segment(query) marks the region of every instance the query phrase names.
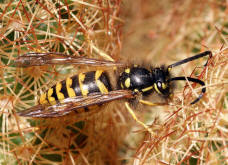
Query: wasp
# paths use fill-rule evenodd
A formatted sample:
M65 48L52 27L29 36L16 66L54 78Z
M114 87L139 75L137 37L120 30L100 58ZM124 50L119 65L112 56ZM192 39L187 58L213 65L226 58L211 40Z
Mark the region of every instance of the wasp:
M19 56L15 61L16 65L20 67L25 67L46 65L69 64L112 67L123 68L123 71L119 74L114 82L115 86L113 86L106 71L100 69L93 71L82 73L79 74L57 83L42 94L39 100L39 104L17 114L24 117L45 118L57 117L66 115L73 111L77 113L88 112L92 106L101 105L119 99L125 99L125 105L127 109L136 121L149 131L148 125L146 125L137 118L130 106L129 101L136 99L138 103L151 106L162 105L162 103L154 103L148 100L141 99L155 92L164 97L168 97L172 94L171 82L176 81L187 81L199 84L203 87L199 96L190 104L194 104L201 99L206 91L205 83L201 80L195 78L182 76L180 77L171 77L170 72L173 68L208 55L209 57L205 65L207 65L208 61L212 56L212 51L205 51L167 66L158 67L149 69L139 66L125 67L125 65L121 63L109 61L93 59L84 57L69 56L64 54L55 52L43 53L29 53Z

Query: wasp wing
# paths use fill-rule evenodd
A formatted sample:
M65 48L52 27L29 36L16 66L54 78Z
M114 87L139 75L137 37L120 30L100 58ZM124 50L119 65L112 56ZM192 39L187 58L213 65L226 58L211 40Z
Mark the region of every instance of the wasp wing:
M123 98L132 98L133 96L132 92L127 90L116 90L108 93L109 94L94 93L85 97L81 96L77 96L72 98L67 98L63 100L59 103L55 105L37 105L26 110L18 113L19 116L30 117L43 117L41 118L50 117L56 117L63 116L75 110L95 105L102 104Z
M116 66L124 66L122 65L124 64L115 62L102 60L95 59L82 57L70 56L62 53L54 52L51 52L47 53L29 53L19 56L15 61L15 65L18 67L40 66L45 65L53 65L74 64L81 65L100 66L107 66L111 67Z

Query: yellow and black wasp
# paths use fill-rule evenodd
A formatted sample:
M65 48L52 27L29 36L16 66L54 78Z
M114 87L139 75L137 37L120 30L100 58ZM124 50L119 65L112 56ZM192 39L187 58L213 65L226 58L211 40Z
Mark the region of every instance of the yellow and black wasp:
M125 98L127 100L132 100L137 99L138 103L152 106L161 104L145 100L143 98L155 92L162 96L168 97L172 94L171 82L181 80L200 84L202 87L201 94L190 104L194 104L200 100L206 91L205 83L201 80L189 77L171 77L170 72L172 68L206 56L212 57L211 51L207 51L182 60L170 65L166 67L160 67L148 69L140 66L125 67L119 75L114 83L111 83L107 72L101 69L84 73L80 73L72 77L68 77L67 79L60 82L50 88L43 94L41 96L39 100L39 104L17 114L26 117L40 117L44 118L49 117L57 117L66 115L73 111L77 113L85 112L90 110L89 107L106 103L116 100ZM124 67L124 64L121 63L94 59L82 57L76 57L68 56L61 53L51 52L49 53L30 53L19 56L15 62L18 67L23 67L47 65L66 64L86 65L95 66L107 66ZM130 107L128 101L126 101L125 106L137 122L144 126L148 131L148 127L143 123L139 121ZM208 63L208 59L206 64Z

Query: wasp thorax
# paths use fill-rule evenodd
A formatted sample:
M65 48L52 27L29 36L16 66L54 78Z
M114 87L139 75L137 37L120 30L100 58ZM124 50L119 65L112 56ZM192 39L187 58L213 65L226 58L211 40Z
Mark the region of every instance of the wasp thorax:
M152 92L154 82L150 71L144 68L138 67L131 67L133 68L128 68L122 73L121 74L119 80L119 85L121 89L128 89L133 91L138 92L138 91L143 93L144 94L148 94Z

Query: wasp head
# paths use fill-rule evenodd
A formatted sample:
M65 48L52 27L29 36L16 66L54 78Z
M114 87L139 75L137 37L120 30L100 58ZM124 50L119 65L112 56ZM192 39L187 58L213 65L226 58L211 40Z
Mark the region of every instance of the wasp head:
M156 68L152 69L151 75L153 79L154 83L154 88L156 92L160 94L165 96L169 96L170 94L170 85L168 80L169 78L169 72L163 67L159 67L161 68Z

